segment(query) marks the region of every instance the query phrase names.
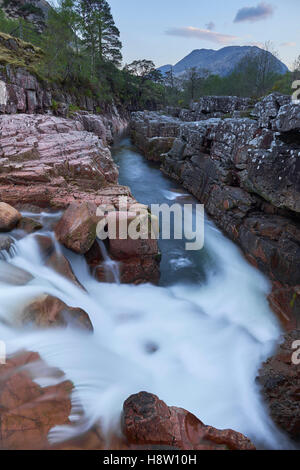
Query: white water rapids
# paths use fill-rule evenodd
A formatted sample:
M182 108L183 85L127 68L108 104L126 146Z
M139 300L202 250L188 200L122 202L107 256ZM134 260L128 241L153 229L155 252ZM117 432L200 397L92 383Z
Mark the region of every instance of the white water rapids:
M50 432L51 441L64 440L75 434L80 434L99 421L106 428L117 425L124 400L130 395L144 390L157 395L170 406L183 407L196 415L205 423L221 429L230 428L245 434L261 448L286 448L289 444L271 422L255 381L259 367L266 358L270 356L280 336L280 329L274 314L270 311L266 297L270 288L268 281L245 261L239 250L218 231L211 222L206 222L205 249L212 262L205 264L205 281L188 282L180 275L181 269L190 269L189 262L197 263L197 252L194 260L187 260L183 248L168 260L170 269L179 274L177 280L166 286L141 285L137 286L98 283L91 275L84 259L65 250L78 279L85 288L86 292L44 265L35 236L31 235L15 243L12 254L0 266L0 317L5 323L0 323L0 339L6 342L9 355L22 348L38 352L49 365L60 368L74 384L72 420L76 423L72 428L58 427ZM70 306L82 308L87 312L94 326L93 335L70 328L59 330L38 330L33 327L27 328L17 326L18 315L24 306L45 292L57 297ZM20 267L34 276L28 284L19 286L8 284L9 272L7 263ZM127 148L128 163L134 155L140 166L147 166L140 156ZM53 383L53 378L46 379L41 372L40 383L44 387ZM107 261L106 265L116 277L116 267ZM157 178L161 178L159 171L155 169ZM82 406L84 417L78 412Z

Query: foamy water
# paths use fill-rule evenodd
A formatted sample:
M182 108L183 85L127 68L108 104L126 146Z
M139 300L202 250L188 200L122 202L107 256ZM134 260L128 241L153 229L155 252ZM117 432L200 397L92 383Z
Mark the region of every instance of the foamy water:
M255 379L261 363L272 353L280 335L280 329L275 317L269 308L266 298L270 288L268 281L245 261L238 249L219 232L212 223L207 221L205 241L206 257L196 252L191 262L196 266L205 258L211 261L204 263L205 278L200 282L186 282L183 272L190 267L184 251L184 242L173 250L174 258L168 254L168 269L177 279L168 286L104 284L96 282L91 275L84 259L58 246L68 257L77 277L86 290L86 292L45 266L34 234L16 242L13 252L0 266L0 318L6 322L0 326L0 339L6 341L9 355L22 348L38 352L49 365L60 368L74 384L72 419L75 425L71 427L57 427L50 432L51 441L63 440L86 430L99 421L105 429L117 425L124 400L131 394L144 390L156 394L168 404L188 409L207 424L223 429L230 428L244 433L260 447L280 449L290 445L284 436L273 425L263 404ZM18 319L25 305L46 292L57 297L70 306L83 308L89 315L94 327L94 334L68 328L63 330L37 330L33 326L25 329L18 326ZM28 284L16 286L5 280L9 266L25 269L34 277ZM36 368L35 373L38 383L43 386L54 383L52 377L47 378ZM116 266L105 255L106 268L113 271L114 280L117 275ZM146 164L136 152L140 173ZM82 407L84 411L83 417L79 411Z

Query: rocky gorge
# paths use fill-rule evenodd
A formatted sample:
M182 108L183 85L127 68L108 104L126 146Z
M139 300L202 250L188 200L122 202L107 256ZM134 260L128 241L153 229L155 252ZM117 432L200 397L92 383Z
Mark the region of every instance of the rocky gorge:
M55 211L64 211L55 229L56 238L70 250L84 256L91 267L99 267L96 276L99 281L104 281L103 257L96 241L97 206L112 207L117 215L137 204L129 189L118 184L118 170L112 159L108 145L115 133L124 126L124 121L84 113L76 115L72 120L45 114L21 114L4 114L0 116L1 138L1 199L0 210L2 254L9 252L17 235L18 240L33 235L38 242L44 264L83 289L66 257L55 250L54 241L43 233L43 224L35 221L34 216L45 210L49 215ZM124 404L123 427L123 437L111 436L109 441L98 426L77 438L60 445L48 443L48 432L55 426L70 425L72 383L64 379L64 373L47 366L37 354L25 351L11 356L1 370L1 448L8 449L101 449L109 448L122 449L151 448L155 446L186 450L238 449L254 450L253 444L242 435L231 430L221 431L204 425L194 416L184 410L169 408L155 396L146 393L133 397ZM121 282L130 283L157 282L159 277L159 259L157 243L152 240L132 243L122 240L109 240L107 250L112 259L121 262L120 273ZM43 295L26 307L21 316L22 325L34 325L40 329L75 327L92 334L93 326L87 313L81 309L70 307L56 297ZM12 285L27 285L33 278L26 270L14 267L10 273ZM42 370L44 375L54 377L58 385L42 388L33 381L36 372ZM120 197L126 197L126 207L120 205ZM143 401L151 406L147 412L144 407ZM33 218L23 215L29 210ZM119 128L115 128L115 122L119 123Z
M160 252L156 240L138 240L108 239L102 247L96 240L97 206L104 207L108 218L111 212L119 221L127 214L131 220L148 207L136 200L130 188L119 184L119 171L112 157L110 147L116 135L125 130L129 121L129 113L112 105L100 113L98 100L85 96L79 96L44 83L27 69L6 65L0 69L0 213L1 281L4 285L3 298L16 288L21 298L27 288L24 305L1 319L4 330L16 325L27 333L31 327L43 335L45 331L61 332L60 343L67 341L69 328L84 342L92 342L98 319L92 317L91 310L97 313L96 303L84 308L81 296L87 296L89 282L85 285L72 261L73 257L84 262L92 279L103 289L100 304L112 281L131 287L159 281ZM285 97L272 95L254 107L252 120L248 116L251 101L232 98L205 98L188 110L168 109L166 114L145 112L133 114L131 124L134 143L150 160L161 161L163 173L175 179L206 205L207 212L231 238L241 246L250 262L267 274L273 281L273 292L270 297L271 306L291 330L297 327L299 304L299 228L297 215L299 211L299 188L297 159L299 115ZM1 447L5 449L150 449L154 446L185 450L254 450L254 444L240 433L230 430L222 431L204 424L197 417L181 408L169 407L154 394L146 393L134 394L125 401L117 429L123 431L110 434L98 422L62 444L52 443L48 433L58 426L72 427L72 414L76 384L66 377L64 367L48 365L41 354L24 340L0 368L1 396L0 425ZM281 411L283 390L271 386L274 373L277 384L277 367L271 364L262 379L266 397L272 394L272 415L281 427L294 437L298 435L297 407L299 378L296 366L290 380L292 387ZM132 321L140 312L131 311L126 304L117 308L118 322ZM33 258L37 257L40 271L26 260L26 251ZM158 348L152 341L146 343L148 354L153 355ZM50 385L42 386L34 380L41 374L45 381L50 378ZM117 279L111 277L111 263L118 266ZM19 42L13 39L9 49L19 51ZM31 56L39 53L29 45L26 52ZM76 402L78 415L84 415L83 407ZM64 288L71 290L69 298L61 294ZM50 269L54 277L46 288ZM1 35L0 42L12 41ZM292 426L288 417L295 412ZM4 300L4 311L10 304ZM41 289L33 290L40 281Z
M168 108L160 112L138 112L132 115L131 132L134 143L150 161L160 162L161 172L178 182L203 204L207 213L228 237L240 246L249 262L268 276L272 284L269 300L270 305L284 327L292 333L285 338L285 360L280 351L261 371L260 381L266 398L270 404L272 416L278 424L295 438L299 438L299 394L300 376L299 366L292 366L293 340L300 338L300 264L300 229L299 220L300 204L299 167L300 145L300 108L298 104L293 104L290 97L274 93L255 103L248 99L225 97L204 97L187 109ZM283 384L285 392L281 393L279 383ZM286 402L281 398L286 393ZM292 425L288 416L293 416Z

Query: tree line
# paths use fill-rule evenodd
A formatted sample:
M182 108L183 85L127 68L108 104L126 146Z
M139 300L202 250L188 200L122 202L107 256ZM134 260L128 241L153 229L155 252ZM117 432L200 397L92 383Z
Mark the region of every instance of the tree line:
M11 34L40 47L44 52L44 59L37 67L36 73L43 79L61 84L74 93L94 96L105 103L114 101L132 110L145 108L152 109L167 105L186 106L192 101L207 95L233 95L259 98L273 91L292 94L292 82L300 78L300 57L295 63L294 70L283 75L279 75L271 54L276 55L270 43L266 44L261 54L250 54L241 61L230 75L224 77L212 74L205 69L191 68L179 76L175 76L173 68L163 75L157 69L151 60L137 60L122 67L122 46L120 35L107 0L59 0L58 5L52 8L49 12L43 33L38 33L33 25L21 19L17 21L7 19L0 9L0 31Z
M191 68L179 76L176 76L172 68L168 72L164 74L163 81L167 89L168 100L173 104L186 104L203 96L212 95L222 96L222 95L246 97L250 97L254 99L258 99L270 93L275 92L291 95L293 91L292 86L293 82L300 79L300 55L294 63L293 69L284 74L279 74L275 59L277 55L270 42L267 42L259 55L255 52L251 52L240 61L231 74L224 76L215 75L204 69Z
M16 20L7 19L4 12L0 9L0 31L16 36L41 48L44 53L44 60L35 67L37 75L43 79L54 82L66 87L74 94L83 94L87 96L94 96L104 103L114 102L123 105L130 109L157 108L165 99L163 84L152 80L151 74L145 75L140 73L140 68L143 64L147 64L148 69L155 75L155 65L150 61L137 61L122 68L122 44L120 38L120 33L115 23L108 0L61 0L49 12L43 33L39 34L33 25L22 19Z

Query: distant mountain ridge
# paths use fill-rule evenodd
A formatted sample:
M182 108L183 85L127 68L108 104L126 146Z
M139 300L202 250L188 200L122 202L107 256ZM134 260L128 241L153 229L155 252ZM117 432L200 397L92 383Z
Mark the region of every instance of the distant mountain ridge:
M244 57L250 54L260 55L266 52L255 46L228 46L230 47L225 47L219 50L205 49L196 49L173 66L168 64L157 69L164 74L173 68L174 75L179 75L183 73L187 70L194 67L207 70L213 74L222 76L226 76L230 74ZM280 74L284 74L288 71L288 67L282 62L269 52L268 52L274 61L275 70Z

